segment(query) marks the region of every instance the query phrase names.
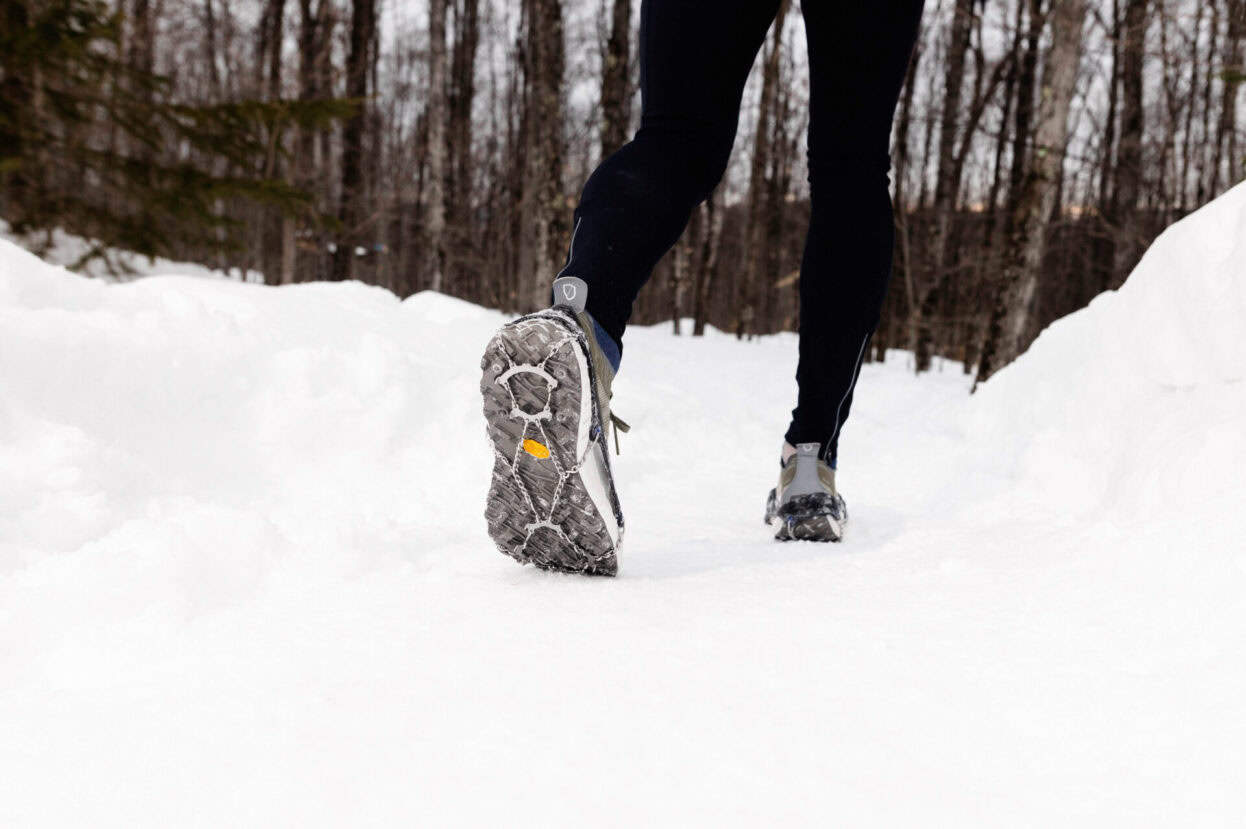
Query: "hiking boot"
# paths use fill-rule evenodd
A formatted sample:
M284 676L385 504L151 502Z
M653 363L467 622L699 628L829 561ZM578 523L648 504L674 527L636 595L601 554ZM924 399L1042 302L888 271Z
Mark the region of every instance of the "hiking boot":
M610 398L615 369L599 344L593 320L584 309L588 286L579 278L565 277L554 282L555 306L505 324L488 344L481 362L483 409L495 458L485 514L490 534L500 551L520 562L551 570L614 576L624 524L610 466L606 430L608 424L626 432L628 426L610 414Z
M841 541L848 516L845 501L835 490L835 470L819 456L820 443L797 444L794 452L782 465L778 486L770 491L766 505L765 522L770 525L779 524L775 538L781 540Z

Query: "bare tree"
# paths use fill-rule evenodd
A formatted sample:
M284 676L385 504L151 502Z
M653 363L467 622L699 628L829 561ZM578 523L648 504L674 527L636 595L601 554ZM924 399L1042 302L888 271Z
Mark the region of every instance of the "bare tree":
M1141 234L1138 228L1138 200L1141 192L1144 113L1143 106L1143 71L1145 59L1145 39L1149 21L1149 0L1126 0L1122 32L1120 80L1121 88L1121 112L1120 135L1114 174L1115 182L1109 219L1115 226L1115 251L1113 259L1113 285L1119 285L1141 255Z
M255 73L257 94L265 94L272 98L280 97L282 58L282 38L284 23L285 0L265 0L257 31Z
M982 232L981 250L976 258L975 279L976 285L972 294L965 334L965 348L963 370L967 375L975 369L983 339L979 334L984 322L981 318L984 301L994 299L987 288L998 285L992 275L998 263L1000 242L998 238L1000 193L1003 185L1003 164L1009 137L1007 126L1010 122L1020 67L1025 30L1023 25L1025 5L1024 0L1017 0L1013 37L1004 84L998 134L995 138L991 180L985 203L986 220Z
M979 366L978 383L989 377L997 367L1007 363L1024 350L1039 276L1047 226L1056 204L1057 186L1067 149L1068 118L1076 85L1080 60L1081 37L1086 17L1086 0L1053 0L1051 45L1045 63L1035 141L1036 156L1016 201L1005 259L1003 278Z
M522 230L519 237L519 272L525 283L523 307L540 307L548 302L549 283L553 278L560 251L565 243L566 205L562 185L564 149L562 130L563 118L565 49L561 0L524 0L525 21L522 54L524 84L522 125L523 145L523 174L519 213Z
M974 11L974 0L955 0L948 50L945 58L944 93L940 119L934 207L937 226L934 249L935 265L940 271L945 265L951 219L959 184L955 177L955 156L964 80L966 57L970 44Z
M333 26L332 0L299 0L299 22L297 35L298 57L298 100L307 102L330 97L330 62ZM328 204L328 194L315 185L325 177L321 174L327 162L323 130L308 126L299 126L295 136L294 180L296 185L317 193L322 204ZM324 257L314 256L304 274L299 272L296 259L292 262L283 257L282 283L318 278ZM283 229L283 244L289 244L293 250L297 250L294 221L288 216Z
M1182 129L1183 135L1180 168L1177 184L1177 211L1183 215L1188 207L1190 195L1189 181L1193 168L1191 163L1194 140L1195 113L1197 109L1198 97L1200 60L1198 47L1206 3L1198 2L1196 6L1195 16L1192 29L1188 36L1189 77L1184 120Z
M780 77L780 59L783 47L784 26L790 0L780 0L773 27L771 41L764 55L761 94L750 169L748 200L748 217L745 260L747 271L738 285L737 316L735 330L737 337L754 333L760 292L767 291L774 275L767 273L773 239L767 219L769 211L776 208L772 203L772 194L767 175L772 160L774 123L776 115Z
M715 282L715 278L718 268L718 256L723 226L723 212L716 204L721 198L721 191L716 191L699 208L701 216L701 242L700 251L695 271L693 300L694 336L703 336L709 312L709 293Z
M1226 183L1232 185L1244 173L1237 152L1236 120L1238 91L1241 84L1246 78L1246 66L1243 62L1243 39L1246 35L1246 0L1226 0L1227 25L1221 74L1223 81L1221 108L1215 141L1215 152L1213 170L1214 181L1218 184L1222 161L1227 167Z
M426 230L428 246L429 287L435 291L442 291L446 259L445 240L447 207L445 186L447 169L446 30L446 16L448 0L429 0L428 100L426 112L428 172Z
M375 59L376 17L376 0L353 0L349 53L347 61L346 84L347 95L358 102L358 109L346 122L343 130L340 184L341 189L338 217L342 227L334 254L331 278L336 281L354 279L356 251L362 237L363 226L367 219L364 212L365 193L363 171L364 135L368 110L367 97L372 66Z
M894 167L895 171L894 206L896 233L895 270L902 274L902 278L893 278L888 296L881 313L879 330L871 340L874 358L880 362L885 359L887 347L897 336L893 329L898 327L898 319L909 323L917 314L910 239L910 227L908 219L910 208L906 196L910 165L909 133L914 117L914 102L916 83L923 53L923 37L918 36L907 69L895 127ZM897 290L902 293L903 301L899 301L895 296ZM892 309L898 305L902 305L903 313Z
M922 303L914 326L916 335L913 345L917 372L930 369L933 345L933 320L951 287L952 271L950 238L963 164L956 152L958 121L962 117L961 104L966 58L970 43L974 13L974 0L956 0L951 27L944 80L944 95L941 113L934 201L934 217L936 224L932 248L933 264L933 283Z
M613 0L610 35L604 52L601 88L602 125L601 144L601 157L606 158L626 142L631 115L630 52L631 24L631 0Z
M456 0L455 7L454 45L452 54L447 105L448 117L449 166L447 172L447 204L449 228L447 255L447 279L464 279L462 272L471 263L471 270L479 271L477 247L479 236L472 214L474 171L478 168L473 156L475 135L473 109L476 98L476 61L480 38L479 0ZM457 290L470 291L471 286L461 285Z
M212 100L219 100L221 93L221 84L218 65L217 22L212 0L204 0L204 60L206 64L209 83L209 95Z
M155 18L157 11L153 9L150 0L133 0L130 21L129 64L137 73L150 74L154 68L155 54Z

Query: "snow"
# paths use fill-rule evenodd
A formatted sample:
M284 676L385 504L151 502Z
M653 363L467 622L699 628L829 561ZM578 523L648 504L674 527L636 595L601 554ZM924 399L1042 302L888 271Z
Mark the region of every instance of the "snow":
M59 228L46 232L16 234L5 220L0 219L0 241L9 241L30 250L38 250L42 259L47 262L72 268L86 275L109 281L152 275L184 275L206 277L220 277L253 282L263 282L263 274L250 269L245 275L237 267L227 274L198 264L147 256L107 247L98 241L71 234ZM92 255L85 263L81 260L98 251L101 255Z
M853 517L843 545L776 544L760 520L793 392L794 336L742 343L715 331L701 339L671 337L669 326L630 330L615 408L634 425L616 465L628 525L619 579L583 579L521 568L492 550L481 515L490 459L476 392L479 353L503 315L427 292L406 300L357 284L268 287L182 275L112 284L71 275L0 240L0 825L597 825L776 824L1232 825L1246 808L1246 518L1241 508L1246 457L1246 184L1165 232L1122 290L1051 326L1029 352L972 396L958 368L914 379L902 354L865 367L841 453L840 481Z

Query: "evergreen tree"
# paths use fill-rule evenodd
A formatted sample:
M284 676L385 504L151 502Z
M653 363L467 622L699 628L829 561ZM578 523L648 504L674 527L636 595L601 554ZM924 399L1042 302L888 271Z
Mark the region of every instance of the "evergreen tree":
M253 101L194 106L169 100L167 81L141 62L126 60L121 48L122 18L100 0L0 0L0 212L18 233L60 227L96 240L100 248L116 247L151 255L170 255L178 249L232 245L242 225L220 208L241 197L314 219L308 194L269 174L273 155L285 152L280 138L290 126L319 127L353 111L352 103L336 99L304 101Z

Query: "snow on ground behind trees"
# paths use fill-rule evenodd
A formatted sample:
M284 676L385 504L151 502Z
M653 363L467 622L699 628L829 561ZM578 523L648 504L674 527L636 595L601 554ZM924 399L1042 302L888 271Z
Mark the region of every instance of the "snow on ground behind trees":
M1122 290L1061 321L972 398L958 370L913 378L902 355L865 368L844 438L840 479L853 517L845 544L774 544L760 518L794 391L795 337L675 339L665 326L630 331L614 405L633 425L617 464L627 526L620 579L579 579L520 568L493 551L481 517L490 461L476 389L480 351L503 315L430 293L406 300L357 284L273 288L179 275L115 285L73 276L0 241L0 823L27 824L517 823L531 825L781 821L1227 823L1242 811L1246 715L1246 521L1240 508L1246 464L1246 185L1167 231Z

